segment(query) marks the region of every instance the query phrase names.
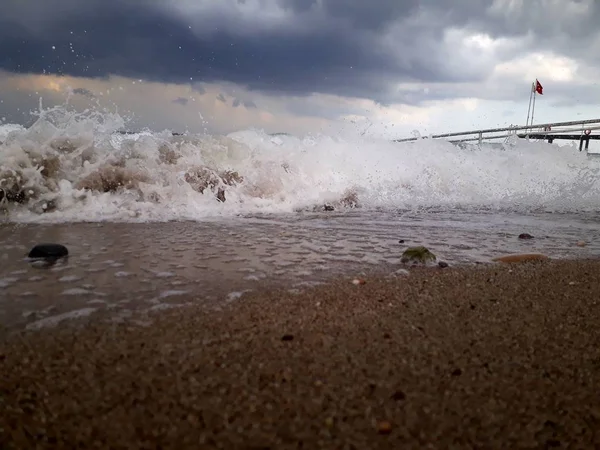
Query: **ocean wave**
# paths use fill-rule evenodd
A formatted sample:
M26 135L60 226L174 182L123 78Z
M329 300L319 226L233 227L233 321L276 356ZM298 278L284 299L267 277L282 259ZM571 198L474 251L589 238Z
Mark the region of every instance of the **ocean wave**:
M588 157L574 146L559 147L542 142L516 140L503 145L457 146L438 140L422 140L412 143L394 143L380 139L319 135L299 137L287 134L269 135L259 130L244 130L224 136L205 134L174 134L169 131L124 134L125 120L117 114L97 111L74 112L62 106L40 111L37 121L29 128L11 124L0 126L0 203L12 222L139 221L200 220L210 217L263 213L272 214L314 210L398 208L402 209L431 208L537 209L571 211L595 209L600 201L599 161Z

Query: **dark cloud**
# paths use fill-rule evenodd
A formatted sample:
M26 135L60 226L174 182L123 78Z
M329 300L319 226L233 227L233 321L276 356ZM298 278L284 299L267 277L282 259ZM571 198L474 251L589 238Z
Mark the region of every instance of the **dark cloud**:
M194 91L201 95L203 95L206 93L206 89L203 87L201 83L193 83L192 86L191 86Z
M173 103L181 104L179 105L185 106L188 104L189 100L188 98L180 97L179 97L175 99L174 98Z
M83 88L76 88L71 91L75 94L81 95L85 97L91 98L95 98L95 95L89 89Z
M594 0L534 1L486 0L371 0L290 0L218 2L127 0L77 0L8 0L0 17L0 68L15 72L50 73L103 78L112 74L152 81L190 83L194 91L204 95L205 89L197 82L228 82L273 94L284 93L302 96L316 92L370 98L382 104L397 101L417 104L428 96L398 92L394 86L401 81L418 81L428 83L475 83L486 79L499 59L512 58L531 49L569 52L576 56L600 59L600 48L594 51L595 24L600 19L599 6ZM460 48L461 42L444 41L445 31L462 27L496 36L530 36L529 47L507 47L486 58L475 48ZM234 8L252 8L252 13L236 14Z
M242 106L246 108L247 109L255 109L257 108L256 104L252 101L244 101L238 98L234 98L232 105L235 108Z
M321 0L320 6L325 14L332 19L338 19L347 20L354 28L375 30L380 29L400 18L407 17L419 7L419 0L373 0L369 1L359 0ZM297 13L305 13L311 10L317 10L319 7L317 0L279 0L278 4L285 9L290 9Z

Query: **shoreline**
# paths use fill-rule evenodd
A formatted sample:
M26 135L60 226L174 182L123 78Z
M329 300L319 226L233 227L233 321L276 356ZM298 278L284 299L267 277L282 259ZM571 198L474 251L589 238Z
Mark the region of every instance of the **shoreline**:
M548 220L544 218L471 216L403 217L390 213L376 219L357 213L341 217L324 214L266 221L250 219L212 223L170 223L138 224L100 223L84 225L26 226L0 227L0 327L26 326L37 320L59 320L61 314L88 314L92 308L125 316L137 310L166 307L171 304L193 301L216 303L269 286L303 290L314 283L328 282L344 275L359 276L365 270L368 276L378 271L393 272L401 268L401 253L409 247L424 245L450 266L480 262L487 263L499 255L518 253L541 253L553 258L592 257L600 254L600 242L589 218ZM70 250L68 262L44 269L35 267L24 259L34 245L45 242L62 244ZM526 230L535 235L535 239L523 240L517 237Z
M153 293L154 299L133 301L121 300L118 293L92 295L84 289L74 288L67 289L62 293L69 292L67 298L61 298L60 290L55 287L46 294L43 305L51 306L26 309L19 314L23 306L21 302L16 302L12 305L14 312L4 303L4 323L0 323L0 340L5 336L26 331L34 332L77 323L93 323L97 321L120 323L120 322L147 323L150 317L170 309L187 310L217 311L242 301L249 296L262 296L274 291L279 291L284 295L303 295L318 287L326 289L332 284L357 282L361 283L365 280L383 280L412 277L416 274L434 277L438 272L452 270L466 271L490 268L503 263L496 261L487 261L465 262L441 266L437 263L419 264L380 264L376 266L360 266L356 264L348 263L321 275L316 279L284 281L280 276L274 276L256 279L249 283L239 279L216 279L206 284L188 285L186 290L180 290L175 286L157 296L160 291L151 289L146 292ZM74 307L77 297L87 297L93 299ZM58 262L55 269L60 272L67 266L63 263ZM561 260L549 259L547 261L572 261L569 259ZM537 261L538 254L533 254L533 262ZM205 292L200 296L194 292ZM588 258L581 261L595 261Z
M600 414L595 403L595 388L600 382L599 278L600 259L585 259L412 270L409 276L387 277L365 276L366 284L352 285L352 277L343 277L294 295L285 289L260 289L216 310L194 306L151 314L151 323L84 321L10 336L0 341L0 390L6 414L0 418L0 445L4 448L47 448L65 446L141 448L150 444L168 448L299 448L378 448L533 448L563 445L590 448L600 445Z

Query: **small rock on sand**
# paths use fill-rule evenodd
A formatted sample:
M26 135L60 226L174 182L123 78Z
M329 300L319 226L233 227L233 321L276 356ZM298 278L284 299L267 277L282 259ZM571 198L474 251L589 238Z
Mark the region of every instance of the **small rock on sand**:
M535 239L533 238L535 237L527 233L523 233L518 236L518 239L523 240Z
M386 434L384 435L390 434L392 430L392 426L390 422L388 421L382 421L378 423L377 428L379 434Z
M68 255L68 249L64 246L60 244L47 243L43 244L39 244L31 249L28 255L29 258L60 258Z
M419 263L425 263L436 260L436 255L432 253L429 249L423 246L418 246L414 247L410 247L404 251L401 258L401 262L404 263L412 262Z

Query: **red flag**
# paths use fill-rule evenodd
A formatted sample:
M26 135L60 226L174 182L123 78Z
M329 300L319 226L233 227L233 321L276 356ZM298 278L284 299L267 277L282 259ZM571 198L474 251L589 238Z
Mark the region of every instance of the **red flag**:
M536 79L535 88L535 90L538 94L543 95L543 87L540 82Z

